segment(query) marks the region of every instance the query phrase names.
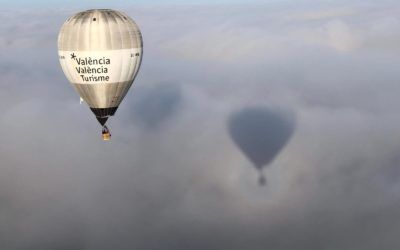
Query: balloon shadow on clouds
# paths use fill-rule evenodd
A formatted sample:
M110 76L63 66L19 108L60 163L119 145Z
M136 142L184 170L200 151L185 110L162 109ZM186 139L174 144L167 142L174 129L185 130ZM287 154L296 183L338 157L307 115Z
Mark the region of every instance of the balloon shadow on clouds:
M162 83L152 87L144 87L135 89L135 95L133 103L133 118L134 122L143 128L152 130L157 129L175 114L182 100L181 88L177 85L168 83Z
M296 123L295 115L293 113L283 112L264 107L247 107L234 113L233 112L228 121L228 127L231 138L243 153L253 164L260 174L259 181L260 185L266 185L266 179L263 174L263 169L271 163L286 145L293 134Z

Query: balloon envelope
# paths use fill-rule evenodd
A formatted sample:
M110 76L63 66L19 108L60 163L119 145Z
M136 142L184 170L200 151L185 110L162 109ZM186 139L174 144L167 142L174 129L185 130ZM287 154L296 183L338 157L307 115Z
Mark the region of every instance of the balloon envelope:
M245 155L251 160L255 167L261 170L265 165L269 164L286 144L292 135L295 126L291 120L279 113L262 107L257 107L255 108L247 108L233 114L229 121L229 132L233 140Z
M138 72L142 58L142 37L139 29L135 22L123 13L117 11L106 9L95 9L78 13L69 18L63 25L59 33L58 40L58 49L59 59L63 70L67 78L81 97L89 106L99 121L103 126L109 116L114 115L119 105L127 93Z

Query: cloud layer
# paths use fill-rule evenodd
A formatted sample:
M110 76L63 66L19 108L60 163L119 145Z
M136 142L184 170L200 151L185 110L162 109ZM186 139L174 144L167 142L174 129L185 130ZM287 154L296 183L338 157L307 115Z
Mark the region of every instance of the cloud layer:
M399 157L400 144L398 138L400 123L398 108L400 91L398 80L400 5L394 1L335 3L303 1L294 8L293 2L245 5L128 7L122 10L134 18L142 29L145 53L143 64L134 85L110 123L113 139L108 143L101 142L100 129L91 111L84 105L79 105L79 98L65 79L58 64L56 42L58 30L64 20L77 10L65 8L55 12L22 10L0 13L0 100L2 141L0 148L0 248L5 250L46 249L92 250L121 249L277 249L398 249L400 184ZM257 170L230 138L227 124L232 113L250 106L266 107L271 110L288 110L296 116L296 128L291 138L265 171L269 184L261 189L257 183Z

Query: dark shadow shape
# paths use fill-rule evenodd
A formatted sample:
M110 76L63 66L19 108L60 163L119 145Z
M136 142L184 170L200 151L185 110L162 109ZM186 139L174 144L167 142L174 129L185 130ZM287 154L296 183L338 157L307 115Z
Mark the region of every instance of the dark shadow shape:
M147 129L156 129L175 113L182 99L181 90L179 86L172 84L164 83L148 89L148 87L135 90L135 95L133 103L133 118L134 122Z
M262 172L263 168L272 162L278 154L285 146L293 134L295 126L295 120L293 115L286 114L263 107L248 107L232 114L228 122L229 133L232 139L235 143L260 172L259 185L266 185L266 180Z

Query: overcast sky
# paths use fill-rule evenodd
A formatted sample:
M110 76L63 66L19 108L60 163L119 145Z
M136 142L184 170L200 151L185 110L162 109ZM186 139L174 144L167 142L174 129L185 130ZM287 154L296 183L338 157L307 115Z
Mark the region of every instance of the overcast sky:
M101 140L99 126L89 107L79 104L79 97L67 81L59 65L57 53L57 34L63 22L76 11L107 6L104 1L70 1L59 5L45 1L13 1L0 11L0 207L0 250L79 250L140 249L195 250L199 249L234 250L296 249L355 250L399 249L400 219L400 72L400 3L391 0L375 1L305 1L234 1L221 1L216 5L204 0L183 5L183 1L154 2L142 1L117 1L109 6L130 15L141 28L144 41L143 63L133 86L109 124L113 137L107 144ZM229 120L244 110L267 109L291 124L277 153L264 169L267 185L258 186L258 170L229 134ZM279 134L279 125L260 131L260 139L266 133ZM255 150L262 155L262 142Z

